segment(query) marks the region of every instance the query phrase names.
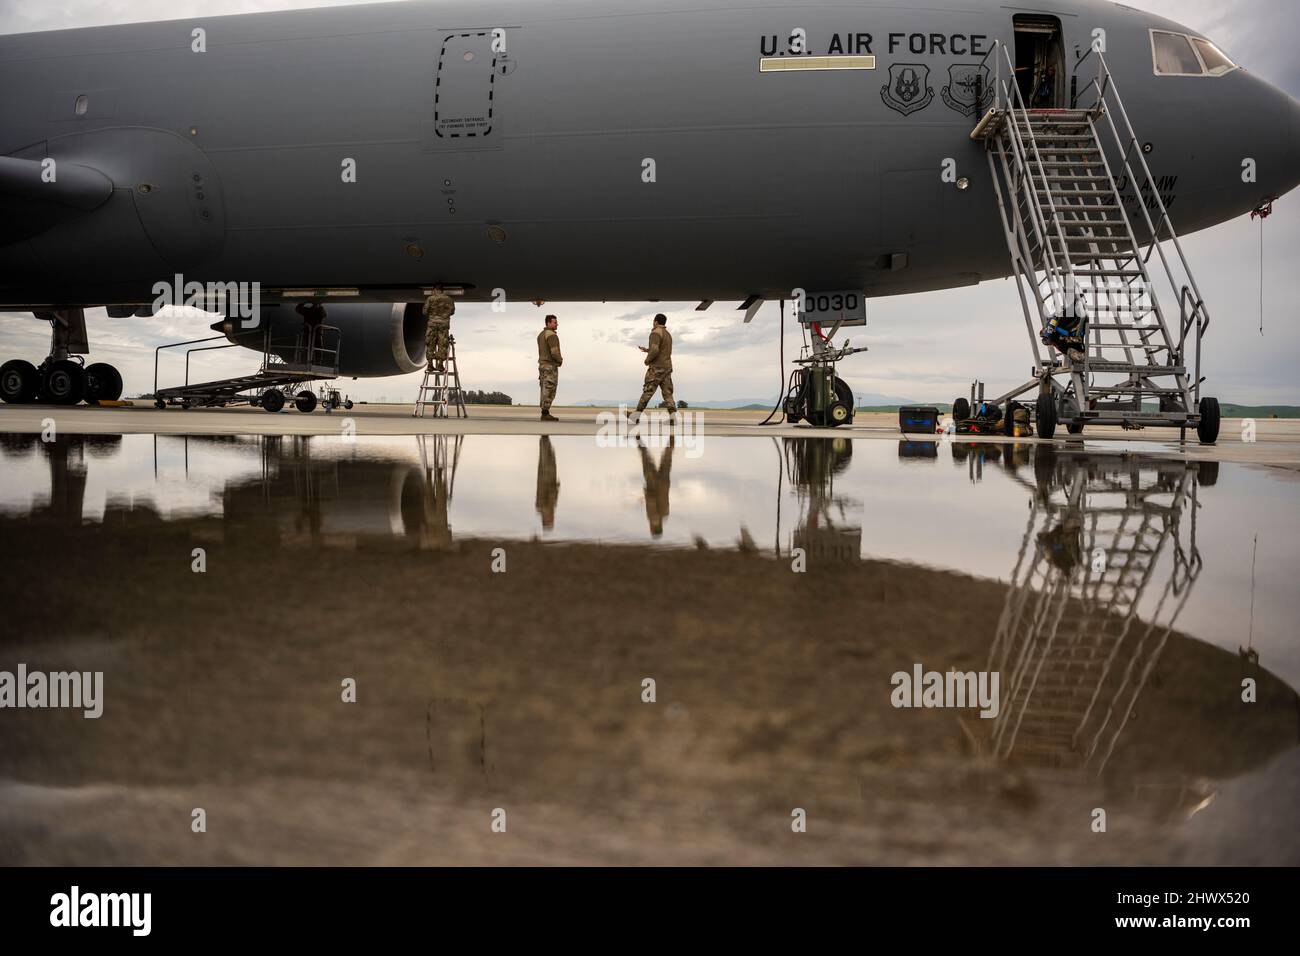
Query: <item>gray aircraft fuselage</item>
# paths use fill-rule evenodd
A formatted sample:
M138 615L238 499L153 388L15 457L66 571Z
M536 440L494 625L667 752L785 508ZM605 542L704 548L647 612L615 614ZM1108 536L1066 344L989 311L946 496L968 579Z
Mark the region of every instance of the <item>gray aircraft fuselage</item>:
M358 301L412 301L433 282L465 286L467 300L489 300L499 288L510 300L736 300L754 294L784 298L793 289L862 289L875 296L968 285L1011 273L983 144L969 139L978 111L949 68L978 64L997 40L1014 45L1013 16L1046 13L1060 18L1065 75L1103 29L1109 63L1180 233L1241 216L1300 181L1300 104L1242 68L1217 76L1158 76L1153 69L1151 27L1200 34L1134 9L1095 0L1061 0L1030 9L988 0L951 0L940 7L753 0L718 8L654 0L504 2L412 2L209 18L0 37L0 308L27 309L149 302L158 281L260 282L264 293L355 287ZM874 55L875 69L759 72L760 57ZM30 187L21 177L52 157L64 182L56 194ZM946 158L970 184L964 191L940 176ZM794 30L806 31L806 52L790 50ZM1256 181L1242 181L1245 159L1256 163Z

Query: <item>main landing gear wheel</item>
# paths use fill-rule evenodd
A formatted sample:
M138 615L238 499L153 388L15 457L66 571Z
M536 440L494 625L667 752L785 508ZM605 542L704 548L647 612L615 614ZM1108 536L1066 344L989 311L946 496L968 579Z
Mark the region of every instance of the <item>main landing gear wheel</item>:
M35 366L29 362L15 359L4 363L0 368L0 400L10 404L23 404L32 402L35 398L39 387L40 377Z
M1057 423L1057 414L1055 398L1050 392L1038 395L1036 407L1036 425L1038 433L1043 439L1051 439L1054 435Z
M121 375L115 367L106 363L93 363L85 369L86 384L85 399L89 404L99 401L116 401L121 397L123 386Z
M958 422L968 420L970 416L970 406L969 401L965 398L957 398L952 405L952 415L954 422Z
M300 413L310 413L317 407L317 397L315 393L309 390L302 390L295 396L295 406Z
M51 362L45 370L40 390L41 400L54 404L74 405L83 399L86 388L86 373L81 365L71 360L64 359Z
M1221 419L1220 407L1217 398L1208 397L1202 399L1199 406L1200 420L1197 426L1198 438L1202 444L1215 444L1220 431Z
M265 411L273 413L278 413L283 407L285 403L285 396L281 391L274 389L268 389L262 393L260 405Z

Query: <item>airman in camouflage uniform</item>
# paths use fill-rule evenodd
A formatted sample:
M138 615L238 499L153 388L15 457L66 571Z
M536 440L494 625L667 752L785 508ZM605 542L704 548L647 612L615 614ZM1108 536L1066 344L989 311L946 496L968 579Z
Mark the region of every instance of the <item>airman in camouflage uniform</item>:
M562 362L558 332L558 318L553 315L547 315L545 321L545 329L537 336L541 416L541 421L559 421L549 413L558 385L558 369Z
M425 301L423 311L426 321L426 354L429 371L444 371L449 349L450 320L455 311L455 303L443 290L442 285L435 285L430 295Z
M642 395L635 411L628 416L633 420L645 409L657 390L661 392L670 416L675 415L677 408L674 398L674 389L672 379L672 338L666 327L667 317L663 314L656 314L650 335L648 347L640 347L641 351L646 353L645 365L647 366Z

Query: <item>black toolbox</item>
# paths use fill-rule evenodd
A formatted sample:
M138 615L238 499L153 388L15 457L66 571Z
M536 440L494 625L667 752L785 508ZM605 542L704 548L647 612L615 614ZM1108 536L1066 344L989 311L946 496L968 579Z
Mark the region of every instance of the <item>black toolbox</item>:
M899 421L900 429L903 433L924 434L934 434L938 431L939 413L937 407L923 406L908 406L899 408Z

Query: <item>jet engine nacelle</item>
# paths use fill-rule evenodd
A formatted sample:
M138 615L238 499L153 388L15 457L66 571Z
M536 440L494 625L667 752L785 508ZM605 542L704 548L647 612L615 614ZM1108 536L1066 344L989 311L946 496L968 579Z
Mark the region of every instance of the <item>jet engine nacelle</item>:
M339 375L350 377L383 377L416 371L425 364L425 322L421 303L325 303L324 325L339 328ZM261 305L256 325L249 320L225 319L211 327L226 336L230 342L261 352L269 330L272 352L287 360L291 360L293 347L304 326L303 320L291 303Z

